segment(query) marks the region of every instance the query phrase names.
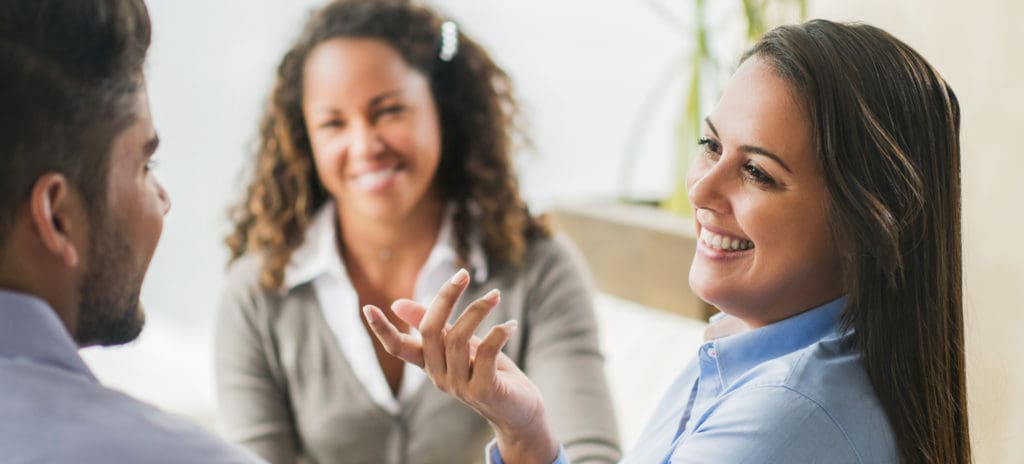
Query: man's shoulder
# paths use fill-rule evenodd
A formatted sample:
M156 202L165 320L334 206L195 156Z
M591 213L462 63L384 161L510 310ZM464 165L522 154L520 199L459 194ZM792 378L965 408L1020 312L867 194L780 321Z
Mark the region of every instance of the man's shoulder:
M0 401L0 414L5 418L0 423L0 462L10 463L29 462L147 462L151 463L194 462L252 463L258 461L184 419L106 387L90 379L47 367L19 361L0 360L0 389L4 394Z

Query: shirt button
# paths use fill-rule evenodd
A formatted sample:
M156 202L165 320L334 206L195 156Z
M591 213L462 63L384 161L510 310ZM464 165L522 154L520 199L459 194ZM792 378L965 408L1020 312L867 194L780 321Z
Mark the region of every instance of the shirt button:
M715 358L717 357L717 353L715 349L713 348L708 348L707 352L710 357Z

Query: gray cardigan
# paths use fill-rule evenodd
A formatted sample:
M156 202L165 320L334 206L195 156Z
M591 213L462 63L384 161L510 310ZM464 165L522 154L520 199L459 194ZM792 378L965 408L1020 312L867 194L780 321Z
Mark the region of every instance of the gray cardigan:
M276 464L294 462L392 464L451 464L484 462L484 446L493 437L487 423L468 407L438 390L428 381L392 415L376 404L351 370L323 316L311 282L296 287L285 294L260 288L258 281L260 258L248 255L235 262L229 270L216 328L216 373L219 410L226 436ZM502 291L502 302L481 325L480 335L493 325L512 319L519 320L520 327L504 350L529 375L543 393L552 429L574 463L616 463L620 456L616 424L604 373L589 283L577 251L564 240L551 238L532 242L520 267L489 263L488 281L472 283L453 314L454 319L468 303L495 287Z

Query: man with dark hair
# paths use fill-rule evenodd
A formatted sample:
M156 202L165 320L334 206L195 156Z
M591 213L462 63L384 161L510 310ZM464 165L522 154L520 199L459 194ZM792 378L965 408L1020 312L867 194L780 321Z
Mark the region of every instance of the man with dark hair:
M76 352L80 346L121 344L137 337L145 321L139 299L141 283L160 235L170 203L165 191L150 171L150 159L159 144L150 116L142 69L150 40L150 21L143 0L4 0L0 7L0 462L150 463L257 462L253 456L224 443L191 424L100 385Z

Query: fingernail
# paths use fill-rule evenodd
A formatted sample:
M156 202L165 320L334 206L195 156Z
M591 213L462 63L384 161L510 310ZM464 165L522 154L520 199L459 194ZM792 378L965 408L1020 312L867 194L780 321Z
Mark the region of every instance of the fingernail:
M364 305L363 310L364 315L369 323L376 323L376 317L372 310L370 306L365 306Z
M503 325L508 330L509 335L513 333L517 330L518 326L518 322L515 320L510 320L501 325Z
M451 279L451 283L457 285L462 285L467 281L469 276L468 272L464 269L460 269Z
M498 302L500 298L500 291L497 289L493 289L485 295L483 299L493 304Z

